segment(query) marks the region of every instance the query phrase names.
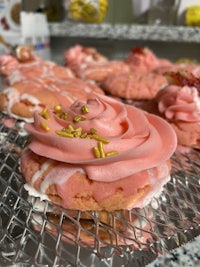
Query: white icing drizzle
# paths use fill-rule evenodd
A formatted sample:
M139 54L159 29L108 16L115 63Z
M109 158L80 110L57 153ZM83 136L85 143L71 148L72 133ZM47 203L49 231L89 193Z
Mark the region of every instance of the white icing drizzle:
M67 75L71 78L74 78L73 72L69 69L66 69L66 71Z
M8 77L8 81L10 85L14 85L12 84L19 82L24 79L24 77L21 71L17 70L13 71Z
M22 100L28 100L31 104L36 105L36 106L40 104L39 100L35 97L26 93L25 93L21 95L19 99L20 100L24 101Z
M31 95L27 94L22 94L16 102L18 102L26 100L33 105L29 110L32 112L38 111L41 110L40 103L40 101L38 99Z
M47 173L44 178L40 185L40 190L39 194L45 194L46 190L48 189L50 185L55 184L59 185L65 183L71 176L77 172L84 173L86 172L81 168L77 167L77 168L69 166L66 164L62 165L58 165L52 168L52 170ZM50 159L48 159L42 164L40 169L33 175L30 184L30 186L33 187L34 183L38 181L37 180L44 176L45 171L54 163L54 161ZM28 188L29 190L31 189L29 188Z
M92 91L90 87L89 86L85 86L84 89L84 90L86 93L90 93Z
M41 166L41 167L32 177L31 181L31 185L32 185L41 177L42 177L43 174L48 168L52 163L53 161L49 159L50 160L45 161Z
M102 68L99 69L98 67L96 68L94 67L90 69L86 68L81 70L80 76L83 80L84 79L90 75L90 74L95 72L100 73L98 72L102 73L103 72L108 73L112 73L113 70L112 69L108 67Z
M61 94L62 95L71 103L72 103L77 99L71 95L69 95L67 91L62 91Z
M60 92L60 88L55 84L51 83L51 84L47 86L49 87L47 87L49 91L56 92Z
M7 109L8 115L12 116L12 112L11 111L13 104L18 97L19 97L19 93L18 90L13 87L8 87L8 88L4 90L4 93L7 97L8 102L7 103Z
M26 191L27 191L30 196L32 196L40 198L41 202L43 200L49 200L48 196L45 194L41 193L34 188L28 184L25 184L24 187Z
M55 184L59 185L65 183L71 176L77 172L85 173L83 172L85 171L81 168L77 167L78 168L72 167L68 167L65 165L58 165L49 172L45 177L40 186L40 189L42 193L45 193L49 186L53 184Z
M32 104L35 106L31 109L34 111L41 109L39 105L40 103L36 97L35 99L35 97L25 93L20 96L18 91L16 88L12 87L9 87L4 90L4 93L7 97L7 107L6 105L7 114L13 117L18 119L22 117L16 115L12 113L12 109L13 105L21 100L27 100ZM25 119L27 121L31 121L34 119L30 119L22 118Z

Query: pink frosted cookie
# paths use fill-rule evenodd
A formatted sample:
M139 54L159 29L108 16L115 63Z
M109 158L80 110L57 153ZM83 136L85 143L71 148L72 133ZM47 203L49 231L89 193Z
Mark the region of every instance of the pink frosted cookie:
M160 193L163 186L170 178L170 158L176 147L176 136L171 126L164 120L157 116L146 113L132 106L124 104L107 96L100 95L85 101L77 101L70 107L64 106L53 109L35 113L33 124L26 124L25 129L31 134L31 142L23 154L21 160L21 170L30 189L34 188L37 192L53 202L67 209L82 210L106 210L110 211L122 209L131 209L135 207L143 207L147 205L152 197Z
M15 118L29 121L33 121L33 115L36 110L41 110L45 107L49 107L53 106L62 101L69 105L75 100L71 94L68 95L68 98L65 98L57 92L43 88L41 84L36 81L30 80L32 81L26 80L15 84L11 86L6 87L0 94L0 110L4 112L10 116Z
M195 148L200 149L200 99L199 95L200 89L200 79L189 73L185 72L172 72L167 74L168 75L169 83L166 87L157 94L156 99L158 105L158 109L160 113L173 127L177 135L179 145L182 145Z
M138 72L132 72L119 74L115 74L108 76L108 77L102 84L102 88L111 95L121 97L127 99L144 100L148 100L154 98L157 93L167 82L166 78L162 75L151 72L147 73L140 72L136 71Z
M73 78L76 76L71 69L59 65L53 62L44 60L38 56L32 54L30 50L24 47L17 47L15 55L4 55L0 57L0 74L5 76L7 80L7 83L11 85L17 82L24 80L42 77L50 76L54 76L60 79Z
M97 82L101 82L109 75L113 73L120 72L125 72L129 71L129 66L123 62L121 61L110 61L104 56L98 52L96 48L90 47L85 47L81 45L76 45L64 52L65 65L74 71L78 77L84 80L89 80Z
M0 110L8 114L12 117L25 120L33 120L33 115L35 111L41 111L45 107L52 107L57 104L62 103L69 106L77 99L87 99L88 95L96 93L103 94L102 90L93 84L87 83L78 79L66 79L64 80L46 76L48 77L29 80L23 80L10 86L5 87L0 93Z
M169 60L162 58L158 58L149 48L145 47L146 48L137 47L133 47L130 52L127 56L124 61L129 65L132 71L149 72L153 71L154 69L166 67L168 68L173 65Z
M85 80L89 80L101 83L110 75L114 73L125 73L129 72L130 69L128 65L125 63L121 61L109 61L107 62L102 62L83 64L77 66L76 70L74 70L77 76L82 79Z
M55 63L46 61L47 62L42 62L39 64L32 64L20 66L18 66L18 68L14 70L7 76L7 80L8 84L12 85L17 82L30 79L49 77L49 76L56 77L59 79L75 78L75 74L68 68L63 67L56 64Z
M18 46L15 51L15 54L12 55L12 54L1 55L0 58L0 74L6 76L10 74L21 66L27 67L31 67L32 69L33 70L35 66L36 66L42 62L42 59L39 57L35 55L27 48L23 46Z

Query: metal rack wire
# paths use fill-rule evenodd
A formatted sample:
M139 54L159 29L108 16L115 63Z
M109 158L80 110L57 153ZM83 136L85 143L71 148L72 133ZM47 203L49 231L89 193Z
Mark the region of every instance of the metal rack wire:
M41 201L37 198L28 196L27 192L24 188L24 180L19 170L20 155L28 141L28 136L24 134L20 122L14 121L11 127L4 122L10 118L0 112L0 258L1 266L67 266L78 266L82 267L89 266L140 266L144 266L160 255L169 251L191 240L200 233L200 181L199 177L200 169L200 155L198 151L193 150L185 154L177 153L172 158L172 176L159 198L154 198L145 209L136 209L129 211L119 211L107 213L71 211L65 210L47 201Z

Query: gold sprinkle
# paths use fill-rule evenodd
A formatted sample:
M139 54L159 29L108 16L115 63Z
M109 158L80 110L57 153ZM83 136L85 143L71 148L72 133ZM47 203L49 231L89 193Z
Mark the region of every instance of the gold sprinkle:
M83 138L87 138L88 136L89 135L85 132L86 133L82 133L80 137Z
M108 152L104 155L107 157L113 156L118 154L118 151L113 150L113 151Z
M102 141L99 141L98 144L98 148L100 153L100 157L103 158L105 157L105 154L103 145Z
M80 132L76 131L73 131L72 133L75 138L81 137L80 136Z
M71 132L74 136L75 137L80 137L82 133L82 128L78 127L80 128L78 128Z
M72 133L70 132L72 131L67 128L63 128L61 131L68 133Z
M56 105L55 104L54 109L56 112L60 112L62 109L61 105Z
M99 136L95 134L94 134L90 137L93 139L98 140L96 141L101 141L103 143L108 144L110 142L109 139Z
M97 134L97 131L93 128L90 129L91 134Z
M81 109L83 114L89 113L89 109L87 105L84 105L84 107L83 105Z
M77 117L76 115L73 119L74 122L79 122L85 120L85 118L77 115Z
M60 136L64 137L73 138L74 136L74 135L65 131L60 130L56 130L55 133Z
M41 111L40 116L42 116L44 119L49 120L50 120L50 117L48 113L48 109L46 108L45 108Z
M64 120L67 120L68 118L68 114L64 112L57 112L56 115L60 118Z
M69 124L68 127L68 128L70 131L74 131L74 129L73 125Z
M99 149L96 145L94 148L93 146L93 151L95 155L96 158L100 158L101 156Z
M43 129L48 132L49 130L50 132L50 127L43 121L41 121L40 124Z

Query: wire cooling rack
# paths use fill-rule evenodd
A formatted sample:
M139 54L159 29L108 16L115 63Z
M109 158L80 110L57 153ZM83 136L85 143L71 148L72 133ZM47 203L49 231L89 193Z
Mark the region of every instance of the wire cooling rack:
M136 209L129 211L118 211L110 213L67 211L46 201L42 201L33 197L29 197L24 187L24 180L19 170L20 155L28 140L28 136L24 134L21 123L9 121L8 117L0 113L0 260L1 266L15 266L19 267L32 266L55 266L64 267L78 266L82 267L89 266L101 267L108 266L144 266L152 261L157 257L191 240L200 233L200 181L199 177L200 171L200 152L193 150L185 154L177 153L172 159L172 172L171 179L165 187L159 198L154 198L145 209Z

